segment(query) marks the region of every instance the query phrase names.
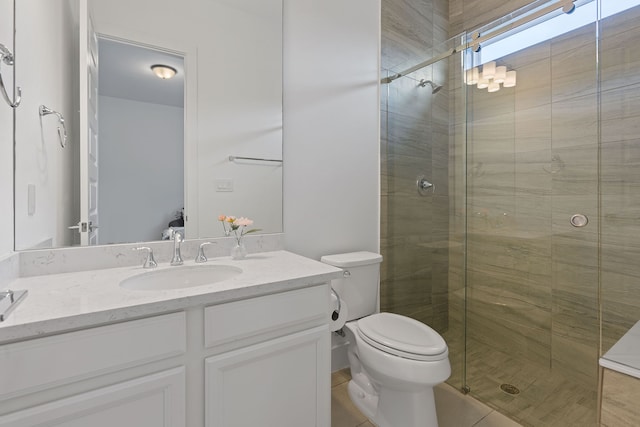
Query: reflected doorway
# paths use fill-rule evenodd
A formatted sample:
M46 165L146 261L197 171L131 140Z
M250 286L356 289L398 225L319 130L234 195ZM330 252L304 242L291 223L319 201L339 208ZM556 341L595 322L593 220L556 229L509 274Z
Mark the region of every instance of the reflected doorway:
M99 245L137 241L153 241L168 236L167 229L172 226L184 232L183 210L184 206L184 96L185 77L184 57L127 41L115 40L99 35L99 95L98 100L100 143L98 153L99 177L98 207L100 215ZM158 77L151 68L155 65L162 65L175 71L175 75L169 78Z

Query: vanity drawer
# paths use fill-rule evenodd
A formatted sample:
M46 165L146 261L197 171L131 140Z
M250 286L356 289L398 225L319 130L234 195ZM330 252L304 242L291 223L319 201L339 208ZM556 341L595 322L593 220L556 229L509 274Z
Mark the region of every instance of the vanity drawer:
M181 312L94 328L0 346L0 399L16 396L70 383L127 368L183 354L186 349L186 319L185 312Z
M328 322L329 285L321 285L312 287L218 305L206 307L204 315L204 343L207 348L223 345L231 342L269 334L275 335L281 330L285 333L290 333L294 328L298 330Z

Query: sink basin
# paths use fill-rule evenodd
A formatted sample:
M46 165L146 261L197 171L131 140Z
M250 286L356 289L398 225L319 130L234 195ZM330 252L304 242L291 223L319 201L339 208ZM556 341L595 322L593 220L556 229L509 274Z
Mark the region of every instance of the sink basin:
M153 271L130 277L119 283L122 288L133 290L146 290L150 291L163 290L180 289L206 285L225 280L233 277L241 273L242 269L233 266L223 265L197 265L193 266L183 266Z

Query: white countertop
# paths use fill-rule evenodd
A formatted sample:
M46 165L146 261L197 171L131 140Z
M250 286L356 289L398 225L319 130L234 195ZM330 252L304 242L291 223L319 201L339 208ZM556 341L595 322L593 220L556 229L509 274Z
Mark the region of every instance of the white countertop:
M252 253L242 260L235 261L228 257L210 258L207 264L221 264L239 267L244 271L235 277L209 285L173 290L144 291L123 289L118 285L122 280L132 276L150 271L141 267L124 267L17 278L8 285L13 290L28 290L28 296L11 313L6 321L0 323L0 343L3 343L97 325L178 310L193 306L217 304L235 300L259 296L324 283L341 276L343 270L285 251ZM158 266L155 270L176 269L196 264L192 261L185 261L184 266L172 267L165 263Z
M600 365L606 368L614 370L640 379L640 320L600 359Z

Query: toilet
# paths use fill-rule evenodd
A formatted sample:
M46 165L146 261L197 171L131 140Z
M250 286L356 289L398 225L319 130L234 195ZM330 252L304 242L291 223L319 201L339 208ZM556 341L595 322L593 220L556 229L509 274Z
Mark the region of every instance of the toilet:
M353 252L341 254L322 256L321 261L344 270L343 277L332 282L332 287L347 308L348 316L343 330L349 342L348 355L352 379L348 385L349 395L356 407L378 427L438 427L433 387L443 382L450 376L451 370L446 342L438 333L428 326L414 319L391 313L377 313L379 269L383 256L369 252Z

